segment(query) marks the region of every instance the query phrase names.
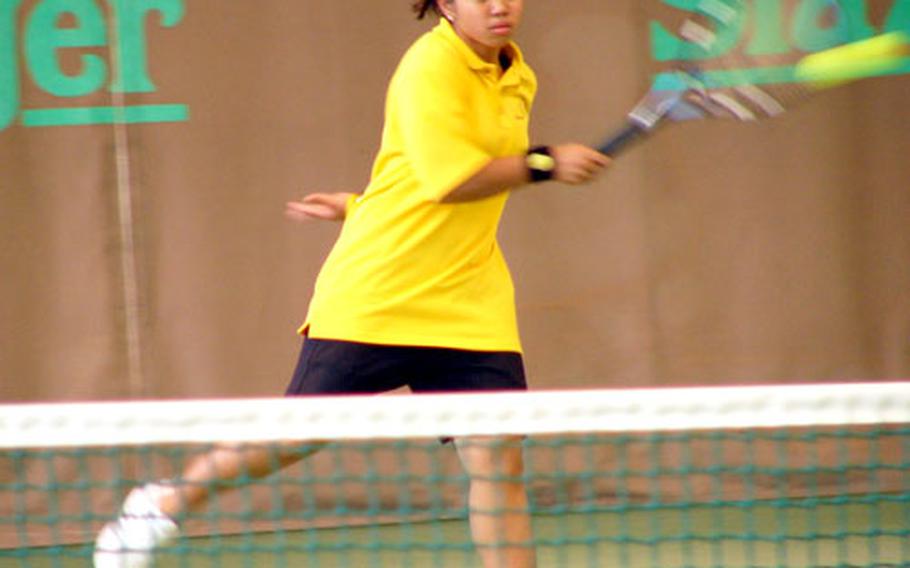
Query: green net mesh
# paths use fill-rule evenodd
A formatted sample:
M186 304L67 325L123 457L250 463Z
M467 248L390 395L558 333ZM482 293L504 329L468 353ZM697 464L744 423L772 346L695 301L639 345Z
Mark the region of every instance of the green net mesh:
M458 448L521 444L524 471L490 473L492 481L522 484L527 494L534 537L509 544L534 550L539 566L566 567L790 567L910 566L910 383L877 384L550 392L492 395L351 397L296 399L0 406L0 566L90 566L97 530L116 516L125 495L134 487L164 479L171 487L191 483L182 477L185 465L217 446L224 451L266 451L278 463L280 453L298 452L309 457L260 480L243 471L226 492L203 487L211 495L204 507L178 515L181 537L155 554L155 566L457 567L482 565L478 550L502 543L475 543L471 536L469 490L473 479L463 469ZM484 514L509 516L514 510L493 507ZM458 444L439 442L452 435Z

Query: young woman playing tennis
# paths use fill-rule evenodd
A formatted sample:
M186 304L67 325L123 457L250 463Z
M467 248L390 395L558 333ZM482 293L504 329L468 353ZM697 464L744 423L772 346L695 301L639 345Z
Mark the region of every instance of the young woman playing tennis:
M406 385L418 393L526 389L511 278L496 239L499 221L510 190L549 179L571 184L588 183L608 166L609 158L579 143L529 149L528 130L529 113L536 90L536 79L512 38L522 19L523 0L421 0L413 6L419 18L431 12L441 15L439 25L416 41L403 58L389 85L383 138L368 187L361 195L347 193L313 194L288 205L287 214L295 220L320 219L344 221L341 234L318 277L302 333L306 336L297 367L287 391L288 396L383 392ZM175 522L187 508L203 506L210 491L243 474L259 478L302 458L299 450L282 450L277 462L273 452L263 448L222 447L193 462L174 485L151 485L132 491L119 518L104 528L96 541L95 566L146 566L155 548L174 538L178 529ZM534 567L535 559L525 488L521 482L522 454L518 439L455 439L455 447L470 481L469 502L471 532L484 567Z

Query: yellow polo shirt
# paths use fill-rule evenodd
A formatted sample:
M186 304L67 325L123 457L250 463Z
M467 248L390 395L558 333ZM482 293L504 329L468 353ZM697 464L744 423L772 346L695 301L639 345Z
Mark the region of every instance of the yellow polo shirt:
M415 42L400 62L388 88L382 141L366 191L350 204L341 233L318 277L303 331L313 338L334 339L376 344L439 347L485 351L521 351L516 319L513 282L495 236L507 197L507 192L479 201L454 204L441 203L441 199L495 158L521 154L527 150L529 114L537 85L535 75L525 63L517 46L511 43L506 49L512 63L504 73L499 65L485 62L457 36L449 22L443 21Z

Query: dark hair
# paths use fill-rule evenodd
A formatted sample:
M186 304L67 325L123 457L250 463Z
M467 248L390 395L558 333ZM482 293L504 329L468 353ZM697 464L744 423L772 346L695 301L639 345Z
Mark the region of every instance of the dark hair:
M413 2L412 9L417 15L417 19L423 19L430 10L434 12L438 15L442 15L436 0L418 0Z

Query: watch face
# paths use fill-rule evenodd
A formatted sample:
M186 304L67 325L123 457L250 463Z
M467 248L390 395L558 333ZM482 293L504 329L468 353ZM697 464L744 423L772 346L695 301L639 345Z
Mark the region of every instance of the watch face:
M532 153L527 156L527 164L532 169L544 171L553 171L556 164L554 158L545 154L537 153Z

